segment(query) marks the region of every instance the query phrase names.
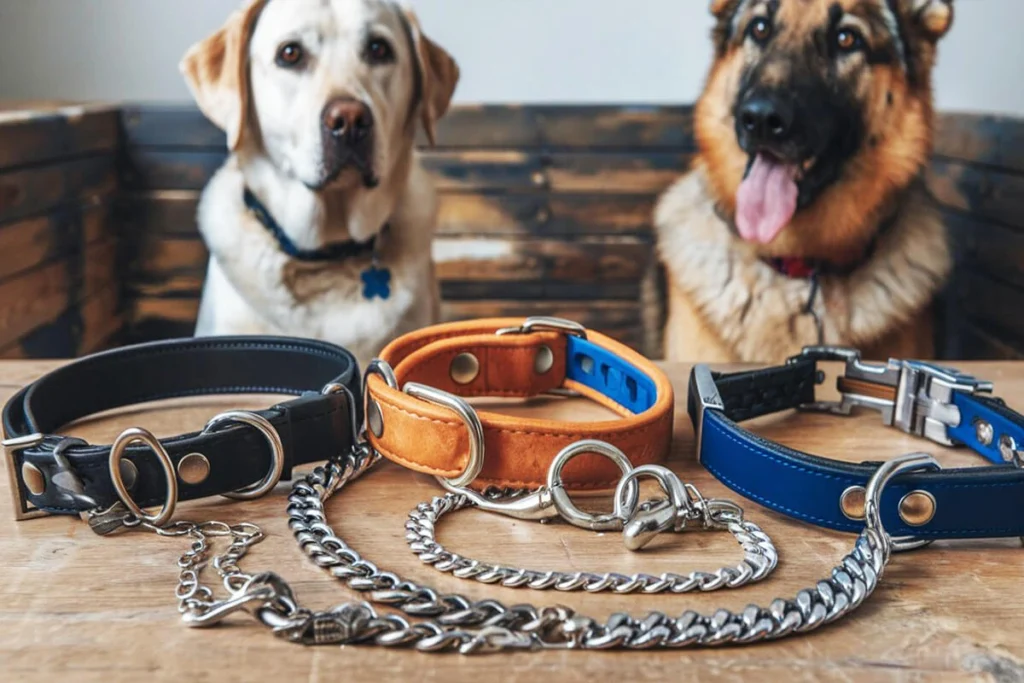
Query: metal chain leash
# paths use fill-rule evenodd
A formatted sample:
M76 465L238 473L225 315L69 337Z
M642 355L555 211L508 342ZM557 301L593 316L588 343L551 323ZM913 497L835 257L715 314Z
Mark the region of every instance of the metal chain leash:
M391 647L410 647L427 652L455 651L465 654L520 649L633 649L693 647L772 640L817 629L854 611L875 589L892 552L892 544L871 504L895 470L882 468L869 488L867 523L854 548L826 579L788 599L776 599L768 607L750 606L738 613L722 609L706 616L690 610L676 618L656 611L640 619L617 613L602 623L561 607L506 606L495 600L474 601L461 595L444 595L376 567L338 537L326 521L325 502L378 461L379 457L364 445L295 483L288 502L289 525L304 554L352 590L369 593L372 601L424 620L413 623L398 614L379 614L369 602L348 603L326 612L314 612L299 607L288 585L273 573L249 576L226 602L199 605L205 613L185 614L185 621L194 626L212 625L235 611L248 610L279 637L307 645L368 644ZM206 592L197 587L195 596L208 603ZM895 465L904 470L914 464L903 461Z
M739 566L718 568L715 572L693 571L686 575L664 573L659 576L641 573L630 575L615 573L540 571L487 563L448 551L436 540L435 526L445 514L476 506L474 500L467 495L451 493L421 504L410 514L406 526L406 539L414 553L425 563L460 578L507 587L524 587L536 590L576 591L655 594L665 592L684 593L696 590L708 592L726 588L734 589L766 578L778 564L778 553L770 538L755 524L743 518L742 510L737 507L714 507L713 502L701 499L693 506L695 517L703 519L703 529L727 529L743 547L744 557ZM657 510L668 501L652 500L640 506L643 513ZM496 498L504 497L504 492L491 494Z

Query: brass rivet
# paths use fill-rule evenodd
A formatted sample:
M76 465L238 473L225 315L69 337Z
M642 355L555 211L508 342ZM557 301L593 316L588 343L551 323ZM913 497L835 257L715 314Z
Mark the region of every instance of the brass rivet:
M27 462L23 464L21 471L22 479L27 490L34 495L41 495L45 492L46 486L45 477L40 469L34 465Z
M550 371L554 364L554 355L552 349L547 346L542 346L536 351L534 367L536 373L542 375Z
M138 470L136 465L128 459L122 459L119 465L119 469L121 474L121 478L126 488L131 489L133 488L138 476Z
M537 187L544 187L547 183L547 177L545 173L541 171L537 171L532 174L531 179L533 184Z
M904 496L899 505L899 513L902 520L910 526L922 526L929 523L933 519L936 509L936 502L934 497L927 491L915 490Z
M382 437L384 430L384 423L379 404L374 400L369 400L367 407L367 423L374 436L378 438Z
M860 486L853 486L846 489L841 496L841 510L846 517L852 520L859 521L864 519L865 515L865 509L866 491L864 487Z
M1013 437L1004 434L1000 437L999 444L1000 453L1005 462L1017 462L1018 458L1018 449L1019 447Z
M536 220L538 223L543 225L549 223L552 217L550 209L541 207L537 212L536 216Z
M209 461L203 454L197 453L192 453L187 455L180 460L177 468L179 477L185 484L195 485L199 484L206 480L209 475L211 468Z
M480 369L480 364L476 356L470 353L461 353L452 360L450 367L450 376L455 383L461 385L467 385L471 383L478 377Z
M977 442L985 446L991 445L994 439L994 430L992 425L988 422L979 418L974 424Z

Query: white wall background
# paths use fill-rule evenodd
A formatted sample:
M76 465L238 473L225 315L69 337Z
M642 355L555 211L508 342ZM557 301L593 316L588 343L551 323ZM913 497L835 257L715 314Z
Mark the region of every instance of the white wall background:
M456 98L462 102L558 102L673 103L693 101L698 95L710 54L708 0L412 0L427 33L447 47L459 60L465 74ZM240 0L0 0L0 99L184 101L189 97L177 71L178 60L190 44L217 28ZM956 0L957 22L942 46L937 79L937 102L942 109L989 111L1024 115L1024 44L1020 30L1024 23L1024 0Z

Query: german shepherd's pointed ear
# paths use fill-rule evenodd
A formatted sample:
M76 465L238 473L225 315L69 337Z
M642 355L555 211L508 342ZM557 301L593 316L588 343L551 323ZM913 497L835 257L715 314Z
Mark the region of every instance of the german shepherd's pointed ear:
M422 87L421 120L429 142L432 146L436 144L436 123L448 111L456 88L460 78L460 70L454 58L446 51L423 34L418 18L412 10L404 9L420 70Z
M953 0L910 0L912 16L921 28L934 40L942 38L948 31L952 25L954 15Z
M220 30L190 48L180 64L180 69L200 109L207 118L226 133L229 149L233 151L239 147L245 127L249 106L248 68L248 46L255 24L267 0L250 0L246 6L232 14Z

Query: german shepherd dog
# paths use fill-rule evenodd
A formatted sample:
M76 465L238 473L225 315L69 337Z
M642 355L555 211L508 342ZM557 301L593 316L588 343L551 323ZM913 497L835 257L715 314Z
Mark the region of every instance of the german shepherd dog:
M669 312L665 340L666 355L674 361L777 362L811 344L835 344L860 347L869 358L934 356L931 313L933 299L946 280L951 266L945 230L923 187L922 175L931 153L933 116L931 77L939 39L949 30L953 17L952 0L713 0L715 60L695 112L696 158L689 173L665 193L655 213L660 252L669 281Z

